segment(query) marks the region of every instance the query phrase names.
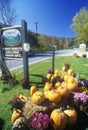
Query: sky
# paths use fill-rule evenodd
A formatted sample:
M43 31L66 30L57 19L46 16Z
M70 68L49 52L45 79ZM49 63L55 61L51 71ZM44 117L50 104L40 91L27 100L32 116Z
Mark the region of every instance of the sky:
M16 12L15 12L18 16L17 22L16 25L21 24L21 21L24 20L27 22L27 29L33 32L36 32L36 21L37 23L37 32L40 34L48 35L50 36L54 36L60 38L68 38L75 37L76 33L72 30L71 26L73 17L79 12L81 8L86 7L88 7L88 0L13 0L13 7L15 8Z

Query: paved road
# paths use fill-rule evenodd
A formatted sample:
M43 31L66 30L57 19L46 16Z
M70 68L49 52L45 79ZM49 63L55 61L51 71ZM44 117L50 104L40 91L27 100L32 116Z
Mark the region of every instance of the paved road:
M45 53L36 54L35 57L33 57L29 58L29 62L28 60L29 64L30 65L36 63L40 61L45 60L49 58L52 58L52 51L51 53L49 52ZM9 69L11 70L19 68L23 66L23 59L21 58L22 59L17 59L13 60L15 59L7 60L6 59L6 63ZM57 51L55 52L55 56L62 56L73 55L73 52L74 54L77 50L70 49L68 50L63 50Z

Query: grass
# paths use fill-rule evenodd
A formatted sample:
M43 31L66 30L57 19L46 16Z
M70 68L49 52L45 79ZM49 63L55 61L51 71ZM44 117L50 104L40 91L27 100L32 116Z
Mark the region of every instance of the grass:
M0 116L3 120L4 118L5 124L2 130L11 130L12 128L11 118L12 112L10 110L11 106L9 105L8 104L9 100L10 100L15 96L17 97L18 96L22 93L24 93L28 95L29 97L30 95L29 90L23 89L20 83L15 86L14 86L7 84L3 84L1 81L0 84L0 100L1 98L0 103ZM75 58L71 56L67 57L63 56L65 57L56 57L55 60L55 69L57 69L61 70L64 63L69 63L71 67L72 68L73 68L76 74L79 73L81 79L82 78L88 79L88 59L86 58ZM46 70L48 68L52 68L52 59L49 59L29 66L29 74L37 74L45 76L47 75ZM23 69L21 68L16 70L15 70L10 73L16 74L15 75L16 77L19 81L22 77L23 79ZM41 78L38 77L30 76L30 81L34 82L37 81L41 81ZM42 89L41 86L40 89Z

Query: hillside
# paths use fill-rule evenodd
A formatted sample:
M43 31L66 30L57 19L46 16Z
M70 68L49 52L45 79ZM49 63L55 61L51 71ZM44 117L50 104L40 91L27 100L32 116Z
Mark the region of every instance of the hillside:
M37 34L33 32L29 31L28 32L28 42L29 42L32 49L36 51L43 51L50 50L50 46L55 45L57 46L57 49L67 49L74 45L78 46L77 45L75 38L59 38L54 36L50 36L41 34Z

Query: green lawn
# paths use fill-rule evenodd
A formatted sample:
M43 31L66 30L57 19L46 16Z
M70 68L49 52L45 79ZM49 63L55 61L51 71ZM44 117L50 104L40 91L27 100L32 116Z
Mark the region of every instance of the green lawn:
M23 89L20 83L18 85L14 86L7 84L3 84L1 81L0 83L0 100L1 98L0 103L0 117L5 120L5 124L3 128L3 130L11 130L12 126L11 120L11 116L12 112L10 110L11 106L9 105L8 104L9 100L10 100L15 96L17 97L18 96L22 93L24 93L28 95L29 97L30 95L29 90ZM73 68L76 74L78 73L81 79L82 78L88 79L88 59L86 58L75 58L70 56L68 57L63 56L65 57L56 57L55 60L55 69L57 69L61 70L64 63L69 63L71 67L72 68ZM29 66L29 74L39 74L45 76L47 75L46 70L48 68L52 68L52 59L48 59L50 60L45 60L43 61ZM19 79L23 78L23 69L21 68L16 70L15 70L11 72L11 73L15 74L16 78L16 79L21 80ZM37 81L41 81L41 78L32 76L30 77L30 81L34 82Z

